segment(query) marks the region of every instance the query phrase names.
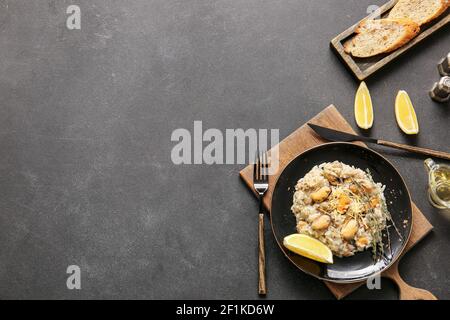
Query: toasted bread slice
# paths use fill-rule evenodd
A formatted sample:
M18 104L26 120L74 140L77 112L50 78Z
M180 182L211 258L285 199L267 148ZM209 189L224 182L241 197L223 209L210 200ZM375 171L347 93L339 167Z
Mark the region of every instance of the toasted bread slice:
M420 29L419 25L410 19L378 19L376 20L366 20L362 22L356 30L357 35L352 38L345 43L344 46L345 51L355 57L365 58L384 53L392 52L405 44L415 37L419 33Z
M416 22L420 26L429 22L435 19L447 10L450 4L449 0L399 0L397 4L393 7L389 14L388 18L409 18Z

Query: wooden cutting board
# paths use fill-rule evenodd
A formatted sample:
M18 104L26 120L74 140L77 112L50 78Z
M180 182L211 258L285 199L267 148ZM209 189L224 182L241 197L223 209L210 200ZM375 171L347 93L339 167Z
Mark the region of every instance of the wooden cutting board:
M305 124L279 143L279 164L278 171L270 177L269 185L269 189L264 199L264 204L269 213L272 197L272 193L276 182L283 169L298 155L310 148L326 142ZM389 278L397 284L400 292L400 299L437 299L428 291L412 287L405 283L398 273L398 262L401 258L381 275ZM322 126L350 133L355 133L352 128L338 111L335 106L330 105L308 122ZM413 202L413 226L410 239L405 248L404 254L428 234L433 228L433 227ZM343 298L365 283L363 282L348 284L338 284L325 281L325 283L337 299ZM253 168L250 164L239 173L241 177L248 187L253 191L252 180Z

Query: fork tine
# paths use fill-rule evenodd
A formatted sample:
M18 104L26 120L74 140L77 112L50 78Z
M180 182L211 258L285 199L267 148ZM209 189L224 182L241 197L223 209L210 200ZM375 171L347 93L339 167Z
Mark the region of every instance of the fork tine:
M263 174L262 179L265 183L267 179L267 160L266 153L265 151L262 155L263 161Z
M262 182L263 181L264 173L264 157L262 151L260 154L260 179L258 179Z
M256 151L255 153L255 158L253 168L253 181L256 181L257 177L257 168L258 164L257 159L258 161L258 155Z
M254 182L259 181L260 167L260 158L258 152L256 152L255 155L254 176Z
M261 179L261 157L260 153L258 153L257 166L257 181L260 181Z
M268 180L268 165L267 152L265 152L264 151L263 156L264 162L263 160L264 168L264 174L263 179L266 183Z

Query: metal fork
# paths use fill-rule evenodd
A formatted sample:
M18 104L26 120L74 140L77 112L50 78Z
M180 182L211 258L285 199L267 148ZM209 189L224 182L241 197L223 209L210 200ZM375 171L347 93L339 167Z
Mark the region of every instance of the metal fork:
M265 257L264 234L264 218L263 197L267 190L269 186L268 181L268 167L267 154L266 152L260 153L256 152L253 175L253 184L254 188L258 195L259 199L259 230L258 228L259 241L259 295L266 295L265 266Z

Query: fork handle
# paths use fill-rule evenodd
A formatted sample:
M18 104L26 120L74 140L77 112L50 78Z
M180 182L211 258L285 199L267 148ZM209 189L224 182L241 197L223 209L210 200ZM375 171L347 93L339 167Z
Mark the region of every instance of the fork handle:
M266 295L266 289L265 268L265 255L264 234L264 214L260 212L259 217L259 227L258 231L259 237L259 287L259 295Z

